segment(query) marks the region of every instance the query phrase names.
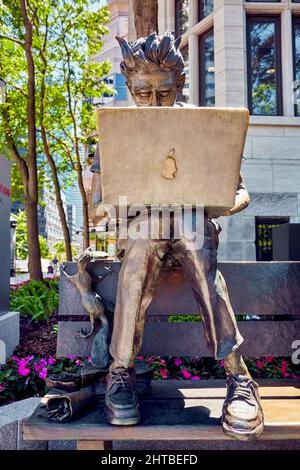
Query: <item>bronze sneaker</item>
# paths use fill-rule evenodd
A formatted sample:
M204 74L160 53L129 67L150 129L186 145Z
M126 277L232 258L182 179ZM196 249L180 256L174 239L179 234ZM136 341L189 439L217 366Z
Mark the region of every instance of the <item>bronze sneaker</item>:
M138 398L136 387L136 376L134 368L125 368L121 367L110 370L106 378L106 384L107 388L105 396L105 411L106 417L110 424L117 425L132 425L137 424L140 420L140 414Z
M239 375L234 376L228 376L227 381L227 396L223 405L222 420L222 424L224 433L229 436L239 440L250 440L258 438L263 433L264 422L263 411L261 406L257 383L247 376Z

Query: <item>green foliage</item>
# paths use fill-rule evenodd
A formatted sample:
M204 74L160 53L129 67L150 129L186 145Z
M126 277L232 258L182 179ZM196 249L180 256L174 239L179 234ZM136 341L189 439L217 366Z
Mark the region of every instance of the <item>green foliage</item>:
M168 322L173 323L192 322L197 322L202 321L202 319L200 315L169 315L168 318Z
M59 374L63 372L75 373L79 371L83 362L76 359L63 358L61 359L54 359L53 357L45 358L30 356L23 358L19 358L13 355L0 370L0 406L10 402L20 400L34 396L43 396L47 391L45 380L48 375L53 374Z
M20 210L16 216L15 215L16 222L17 220L16 233L16 254L17 258L24 260L27 259L28 253L27 232L26 219L26 215L25 211Z
M65 260L66 260L66 258L65 245L63 240L58 240L53 246L53 247L55 251L55 255L58 259L61 262ZM77 251L73 244L71 244L72 256L72 257L76 257L77 255Z
M28 255L27 231L26 220L26 215L25 211L20 210L16 216L15 214L15 220L17 221L16 234L16 256L20 259L24 260L27 259ZM49 258L49 250L46 239L43 236L39 235L39 240L41 252L41 258Z
M111 65L108 60L98 64L93 56L101 50L103 36L108 33L109 11L107 6L99 7L99 2L94 0L31 0L26 2L27 12L32 28L33 37L31 50L34 63L35 100L36 106L37 150L38 183L41 189L45 184L53 189L53 183L42 137L42 129L45 129L50 153L53 158L62 190L75 184L82 172L79 146L90 139L90 134L96 130L95 114L89 99L100 97L105 93L111 91L103 79L110 73ZM27 167L33 164L28 158L29 141L28 126L29 111L28 66L26 59L24 39L26 34L20 3L12 0L3 0L0 4L0 75L7 83L7 103L0 106L0 151L13 160L19 161L19 165L13 167L12 177L13 200L23 200L24 194L28 189L26 178ZM16 151L24 164L25 169L20 179L20 162L16 157ZM24 242L19 254L22 258L26 257L26 247ZM13 145L8 145L8 135L13 141ZM30 185L35 186L34 178L30 179Z
M39 235L39 241L41 253L41 258L48 258L50 253L49 250L46 239L41 235Z
M48 279L43 281L38 281L32 280L23 284L22 286L11 290L10 299L10 308L15 311L19 311L24 316L30 317L34 321L45 321L49 319L53 313L58 311L59 301L59 281L56 279L50 280Z

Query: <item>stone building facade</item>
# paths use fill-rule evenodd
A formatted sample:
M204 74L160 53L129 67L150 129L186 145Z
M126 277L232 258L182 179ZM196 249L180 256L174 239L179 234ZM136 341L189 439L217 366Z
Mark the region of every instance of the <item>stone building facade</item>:
M201 106L248 107L251 115L242 168L246 183L251 195L251 203L245 211L232 217L219 219L223 229L220 236L219 260L270 260L272 256L271 229L274 225L289 222L300 222L300 13L300 2L288 0L266 2L237 0L159 0L159 34L170 29L182 35L182 53L187 62L188 82L184 92L183 100ZM129 39L135 39L134 34L132 6L129 0Z

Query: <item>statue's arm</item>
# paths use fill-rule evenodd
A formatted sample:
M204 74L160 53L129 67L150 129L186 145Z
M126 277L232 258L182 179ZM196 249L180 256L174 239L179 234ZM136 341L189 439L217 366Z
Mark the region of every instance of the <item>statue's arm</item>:
M223 214L225 216L229 216L239 212L245 209L248 205L250 201L250 197L242 175L242 173L240 173L237 188L234 206Z

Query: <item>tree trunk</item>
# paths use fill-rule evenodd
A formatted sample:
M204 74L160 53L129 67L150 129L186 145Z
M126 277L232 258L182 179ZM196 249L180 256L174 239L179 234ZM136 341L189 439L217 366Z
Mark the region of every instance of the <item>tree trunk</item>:
M77 162L77 169L78 183L83 205L83 250L89 248L90 241L89 230L89 222L88 205L87 196L84 187L82 172L82 166L80 158L80 154L79 150L78 139L76 139L75 147Z
M135 30L136 28L137 38L149 36L152 32L158 32L158 0L132 0L134 14Z
M27 165L28 169L28 183L25 189L25 205L28 233L28 248L29 268L30 278L41 280L43 279L41 264L41 258L39 241L38 218L38 181L37 172L36 149L36 113L35 90L35 69L32 51L32 25L29 18L27 8L27 4L26 0L20 0L20 7L26 32L25 37L25 50L28 73L28 99L27 103L28 119L28 161Z
M71 240L69 229L61 195L60 186L57 170L55 163L50 151L45 129L42 124L42 129L41 129L43 144L48 163L50 167L51 171L54 188L57 209L58 209L60 220L62 228L64 239L66 254L66 261L72 261L72 257Z

